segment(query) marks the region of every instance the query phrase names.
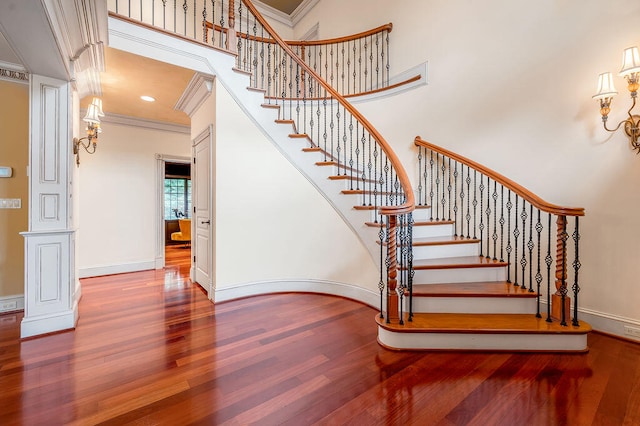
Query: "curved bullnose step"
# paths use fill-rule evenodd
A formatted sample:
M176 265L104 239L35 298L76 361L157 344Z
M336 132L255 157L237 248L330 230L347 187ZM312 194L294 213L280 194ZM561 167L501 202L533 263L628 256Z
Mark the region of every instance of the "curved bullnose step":
M440 313L416 313L411 322L406 320L404 325L388 324L377 315L376 320L378 327L378 340L381 345L390 349L409 350L460 350L483 351L521 351L544 352L588 352L587 336L592 327L587 323L580 321L578 327L573 326L569 319L567 327L556 321L549 323L543 318L537 318L531 314L462 314Z
M434 284L413 284L413 311L417 313L421 312L442 313L496 313L529 314L536 311L538 294L514 285L505 281L499 282L481 282Z

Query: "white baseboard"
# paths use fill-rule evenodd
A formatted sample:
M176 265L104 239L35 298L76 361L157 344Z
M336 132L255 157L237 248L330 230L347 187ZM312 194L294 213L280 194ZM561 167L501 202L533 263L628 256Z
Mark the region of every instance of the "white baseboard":
M72 310L70 310L49 315L42 315L23 319L21 323L21 338L26 338L49 333L74 329L78 318L78 310L77 299Z
M0 313L17 311L24 310L24 295L13 295L11 296L6 296L0 297Z
M373 307L379 310L379 293L349 284L328 281L316 280L275 280L273 281L267 281L247 283L215 290L214 301L217 303L251 296L274 293L293 292L307 292L333 295L343 297L361 302Z
M78 272L79 278L83 278L117 274L142 271L156 269L156 264L155 259L151 261L130 263L111 265L100 266L84 268L80 268Z
M630 326L640 328L640 320L620 316L585 308L578 308L578 319L589 323L594 331L598 331L623 338L640 342L639 338L625 334L624 326ZM543 315L546 315L547 305L545 301L541 300L541 311ZM572 317L567 319L570 321Z

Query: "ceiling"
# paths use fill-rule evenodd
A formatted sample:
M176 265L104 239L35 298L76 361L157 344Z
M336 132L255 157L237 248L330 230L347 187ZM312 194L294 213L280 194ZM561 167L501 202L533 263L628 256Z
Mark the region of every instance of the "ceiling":
M184 112L173 109L194 74L192 70L179 67L132 54L117 49L105 48L105 72L101 72L101 77L103 109L106 114L110 113L190 126L190 119ZM81 108L85 108L91 102L91 96L81 100ZM144 95L155 98L155 102L146 102L139 98Z
M268 5L289 15L304 1L302 0L260 0L260 2Z

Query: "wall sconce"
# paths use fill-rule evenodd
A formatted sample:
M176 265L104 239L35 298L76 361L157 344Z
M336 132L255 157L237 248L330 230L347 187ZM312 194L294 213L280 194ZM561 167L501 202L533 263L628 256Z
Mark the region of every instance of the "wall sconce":
M79 166L80 162L79 158L80 146L89 154L95 153L97 144L98 136L101 132L100 125L100 117L104 116L102 109L102 100L98 98L93 98L92 103L88 106L86 115L83 119L87 124L86 132L88 136L80 139L76 138L73 139L73 153L76 157L76 165Z
M626 48L623 54L623 63L622 68L619 74L627 80L628 87L632 100L632 104L627 113L628 118L620 122L615 128L611 129L607 127L607 121L613 96L617 94L614 87L612 73L609 72L600 74L598 80L598 92L592 97L600 102L600 111L605 130L611 132L615 132L624 124L624 131L630 139L631 147L640 153L640 115L632 114L632 110L636 107L638 89L640 85L640 55L637 47Z

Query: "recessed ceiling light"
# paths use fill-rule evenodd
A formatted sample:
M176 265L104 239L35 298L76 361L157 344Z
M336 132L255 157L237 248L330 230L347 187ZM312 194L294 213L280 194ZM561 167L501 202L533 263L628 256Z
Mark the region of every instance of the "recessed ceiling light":
M155 100L156 99L150 96L143 95L143 96L139 97L143 100L147 102L154 102Z

